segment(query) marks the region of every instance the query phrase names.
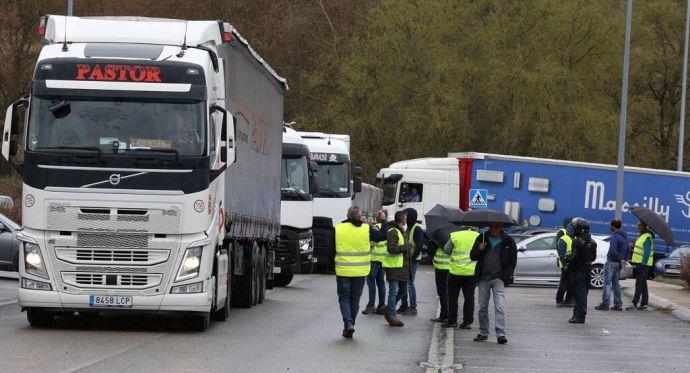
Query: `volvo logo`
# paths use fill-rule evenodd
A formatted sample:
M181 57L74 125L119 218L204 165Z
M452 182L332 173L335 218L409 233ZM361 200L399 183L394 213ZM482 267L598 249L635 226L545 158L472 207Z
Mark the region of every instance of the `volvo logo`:
M120 183L121 179L121 178L120 174L113 174L109 176L109 181L111 185L117 185Z

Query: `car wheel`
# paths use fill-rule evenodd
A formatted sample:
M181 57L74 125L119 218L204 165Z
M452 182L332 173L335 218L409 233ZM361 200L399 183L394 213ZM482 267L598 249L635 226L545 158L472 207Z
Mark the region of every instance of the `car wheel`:
M603 288L604 284L604 273L603 266L599 265L594 265L591 269L590 283L590 287L595 289L599 289Z

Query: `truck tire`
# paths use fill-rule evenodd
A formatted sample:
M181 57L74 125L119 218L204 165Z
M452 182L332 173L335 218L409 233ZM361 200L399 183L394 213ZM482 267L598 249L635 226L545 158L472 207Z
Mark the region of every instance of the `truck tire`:
M213 321L226 321L229 317L231 302L231 296L232 294L230 282L227 287L227 293L223 308L217 310L212 313L211 317Z
M55 314L52 312L43 310L39 308L27 308L27 320L29 324L33 327L50 327L53 323Z
M590 288L595 289L599 289L603 288L604 284L604 271L602 265L594 265L591 267L590 282Z
M258 249L256 251L255 246L250 249L246 247L241 248L244 252L245 261L243 274L234 281L234 285L232 301L233 306L241 308L251 308L256 302L257 282L256 269Z
M210 323L211 313L205 313L200 315L192 316L190 320L190 330L196 331L203 332L209 327Z
M285 275L287 274L276 274L273 281L275 286L282 287L284 287L288 285L292 280L294 276L293 274Z

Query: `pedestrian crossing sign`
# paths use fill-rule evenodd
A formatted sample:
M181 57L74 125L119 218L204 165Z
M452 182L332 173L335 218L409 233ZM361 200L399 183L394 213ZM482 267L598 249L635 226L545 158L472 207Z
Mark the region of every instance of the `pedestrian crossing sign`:
M487 208L487 189L469 189L469 207L473 209L483 209Z

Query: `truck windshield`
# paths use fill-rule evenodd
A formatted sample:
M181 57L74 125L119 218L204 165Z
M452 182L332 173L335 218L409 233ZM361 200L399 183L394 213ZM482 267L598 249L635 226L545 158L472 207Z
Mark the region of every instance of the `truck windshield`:
M307 156L301 156L299 157L287 157L282 159L281 174L281 194L283 200L304 200L309 199L310 192L309 187L309 174L307 160Z
M34 96L31 103L27 143L28 150L35 151L63 148L98 148L104 152L121 153L140 150L176 151L179 156L200 156L205 154L205 106L204 102L182 103L148 102L115 100L59 99L38 97Z
M349 197L350 184L349 173L349 163L318 163L317 181L319 189L317 195L320 197L334 197L338 198Z
M397 182L391 182L383 182L383 187L382 185L383 193L383 199L382 204L385 205L391 205L395 203L396 199L396 192Z

